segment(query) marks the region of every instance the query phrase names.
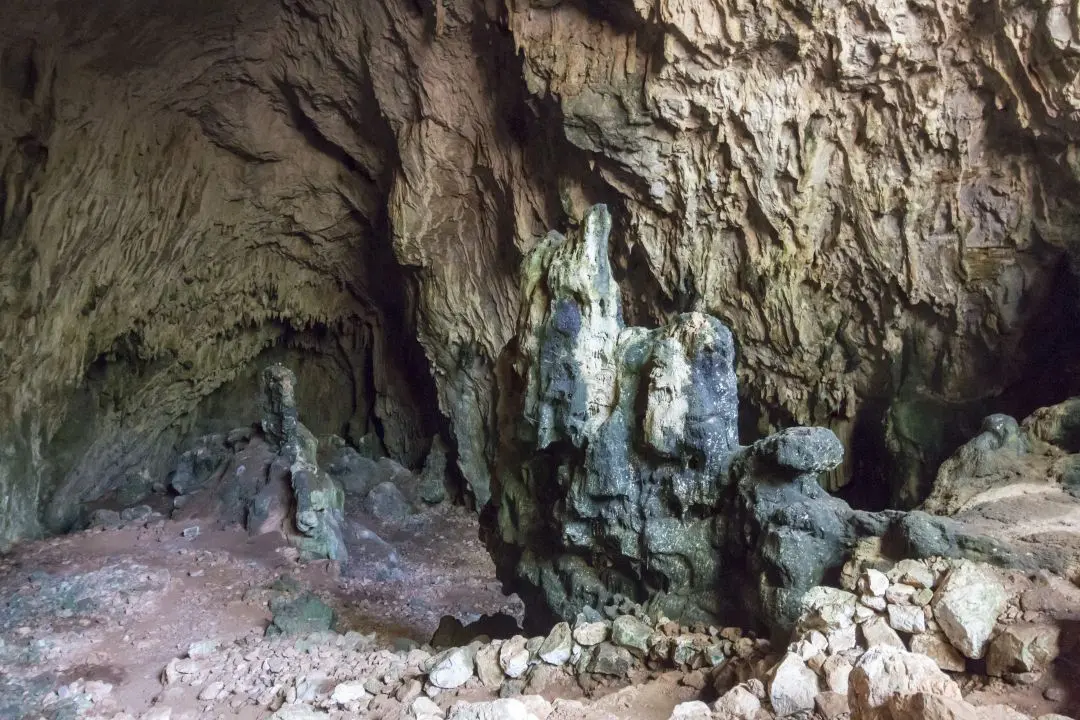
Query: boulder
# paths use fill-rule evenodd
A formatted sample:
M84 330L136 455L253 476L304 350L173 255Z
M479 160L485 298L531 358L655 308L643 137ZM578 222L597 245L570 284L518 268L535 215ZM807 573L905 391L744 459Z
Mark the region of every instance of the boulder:
M878 570L870 568L864 571L858 582L857 588L860 594L880 597L884 596L889 587L890 583L888 576L884 573Z
M813 710L814 700L819 691L817 676L796 653L788 653L773 669L770 674L768 690L768 696L774 712L778 716L783 716L806 710Z
M633 665L634 660L629 651L624 648L605 642L596 647L589 670L597 674L619 676L625 676Z
M499 653L499 663L505 674L511 678L520 678L528 669L530 654L527 648L527 639L522 636L515 636L503 643Z
M558 666L566 663L570 658L573 645L572 634L568 623L562 622L555 625L537 652L538 657L545 663Z
M827 691L816 695L814 702L816 713L826 720L837 720L850 714L850 707L846 693Z
M501 686L505 677L503 670L499 663L499 645L487 644L478 648L474 660L477 677L487 688L497 688Z
M1006 626L990 644L986 656L987 674L999 677L1015 673L1042 673L1057 658L1060 651L1059 642L1060 631L1058 626L1026 623Z
M887 706L892 720L981 720L980 716L974 707L962 700L957 698L921 692L909 695L896 695L888 701Z
M712 713L708 705L700 701L695 700L680 703L676 705L669 717L669 720L712 720Z
M962 560L951 569L936 592L931 604L935 620L951 643L968 658L981 659L984 655L996 622L1007 601L1007 594L1001 582L990 568Z
M573 637L574 641L583 646L588 647L593 646L605 641L608 637L609 631L609 626L604 622L599 621L595 622L585 622L577 625L573 631Z
M891 628L899 632L914 634L926 632L926 617L921 607L910 605L888 605L888 623Z
M842 655L833 655L825 661L821 672L828 690L846 695L849 688L849 680L853 667L852 663Z
M902 559L887 573L887 578L891 581L904 584L919 589L933 589L936 583L936 573L927 566L923 561L911 559Z
M870 649L860 657L850 675L849 699L853 716L863 720L889 720L891 714L887 704L896 697L925 693L937 695L959 700L961 696L959 687L930 658L888 645L882 645Z
M648 651L648 641L653 632L653 628L634 616L625 615L616 618L612 625L612 641L617 645L631 649L643 654Z
M757 695L743 683L732 688L722 695L714 704L713 709L719 717L719 720L753 720L762 708L761 701Z
M411 514L412 508L398 486L391 482L387 481L378 484L373 487L364 499L362 506L364 511L380 522L393 524L399 523Z
M431 669L429 673L429 680L436 688L451 689L461 686L473 676L474 664L474 659L476 651L474 646L467 646L458 648L452 648L444 651L435 657L431 662Z
M865 647L870 648L884 646L890 646L904 649L904 643L896 632L883 617L873 617L860 625L860 631L864 639Z
M956 650L944 635L939 632L928 632L911 637L910 645L911 651L930 657L937 664L940 669L952 672L963 672L966 668L966 660L963 655Z

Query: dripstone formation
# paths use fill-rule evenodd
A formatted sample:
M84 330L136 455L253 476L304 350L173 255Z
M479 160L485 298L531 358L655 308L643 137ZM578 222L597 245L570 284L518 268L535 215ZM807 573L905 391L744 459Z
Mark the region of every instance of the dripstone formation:
M571 620L588 606L600 607L620 595L648 604L649 610L689 622L711 621L740 611L773 628L791 629L803 593L839 571L860 539L877 538L906 556L961 555L1015 562L1008 549L962 531L957 525L920 513L857 511L823 491L816 478L841 464L844 448L832 432L823 428L791 428L743 448L738 445L734 340L730 331L718 319L696 312L682 314L657 330L625 326L607 252L611 220L606 207L598 205L588 211L579 230L566 237L554 231L524 260L521 316L515 343L509 346L500 408L502 433L493 512L489 516L493 549L503 578L521 592L534 619L556 617Z

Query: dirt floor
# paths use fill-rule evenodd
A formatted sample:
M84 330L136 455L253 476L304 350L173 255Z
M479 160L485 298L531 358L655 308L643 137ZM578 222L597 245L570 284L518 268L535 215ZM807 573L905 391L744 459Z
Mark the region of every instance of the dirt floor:
M93 529L62 537L24 544L0 559L0 719L90 717L171 720L206 718L266 718L272 713L237 691L206 701L206 688L221 680L224 690L250 666L260 665L274 686L303 688L307 680L325 686L344 680L385 679L407 671L408 650L429 641L445 615L466 625L482 615L504 614L521 621L522 606L516 596L503 596L492 563L479 540L476 517L465 509L445 505L417 514L396 528L350 527L354 560L342 570L328 562L301 563L279 534L251 538L240 529L214 529L211 523L154 518L115 529ZM557 707L551 718L666 718L676 703L699 694L671 673L652 678L647 686L597 688L606 697L585 709L575 703ZM335 632L298 639L264 637L271 615L267 601L282 582L313 592L336 611ZM207 647L196 684L169 684L167 670L201 655L191 648ZM582 698L580 687L555 681L547 688L529 688L550 698ZM400 716L403 706L383 708L345 717ZM478 689L457 694L460 699L491 699L491 694Z
M343 568L328 562L302 563L278 533L252 538L240 529L222 529L202 519L168 520L156 515L115 529L96 529L22 545L0 559L0 720L83 718L169 720L269 717L280 703L317 703L336 685L353 681L375 699L360 712L324 705L331 718L399 718L421 686L414 678L425 652L416 648L429 642L446 615L466 625L485 615L499 615L513 627L522 618L521 601L502 594L491 560L479 540L476 516L461 507L431 507L392 528L352 519L347 530L352 561ZM518 690L556 701L548 720L665 720L679 701L711 697L699 673L649 672L584 690L570 676L554 672ZM1006 704L1034 717L1050 711L1076 713L1074 691L1080 668L1071 655L1037 685L1018 687L985 678L964 681L965 696L978 705ZM266 637L272 599L284 589L315 594L335 611L334 631L293 637ZM1060 577L1042 581L1027 572L1014 572L1034 613L1050 612L1080 628L1080 591ZM436 700L444 708L459 700L489 700L495 696L475 682ZM1013 534L1035 544L1047 540L1011 519ZM980 510L983 523L1002 523L1001 504ZM1056 530L1058 515L1045 515L1038 528Z

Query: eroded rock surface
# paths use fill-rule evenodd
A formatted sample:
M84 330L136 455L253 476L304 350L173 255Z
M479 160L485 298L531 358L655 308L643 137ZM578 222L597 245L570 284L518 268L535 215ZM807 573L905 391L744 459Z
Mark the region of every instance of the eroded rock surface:
M92 13L70 0L14 0L0 12L0 337L0 416L0 539L70 528L81 505L170 467L191 426L212 433L209 418L243 416L232 405L270 357L302 360L327 383L304 402L325 412L315 433L379 439L397 460L415 468L435 431L436 408L448 418L448 443L475 500L487 501L497 458L499 359L518 328L520 259L552 228L578 222L592 202L608 200L623 218L612 250L629 324L662 328L687 309L722 317L740 342L743 402L767 433L780 425L820 424L860 447L822 481L838 487L864 462L870 499L916 503L940 460L966 437L959 421L981 416L980 401L1013 387L1022 404L1071 384L1065 371L1040 380L1075 334L1066 249L1076 235L1077 20L1061 5L939 3L933 11L900 3L688 4L619 0L597 4L519 0L508 3L304 0L152 7L130 0L94 0ZM648 421L659 454L680 407L668 407Z

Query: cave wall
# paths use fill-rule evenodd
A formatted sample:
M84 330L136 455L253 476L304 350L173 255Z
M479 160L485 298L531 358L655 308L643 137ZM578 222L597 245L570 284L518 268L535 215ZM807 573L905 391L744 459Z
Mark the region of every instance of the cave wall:
M611 254L630 324L654 327L689 309L721 317L737 339L742 408L762 432L786 424L825 425L875 454L852 452L833 478L909 503L966 431L949 430L984 414L1003 392L1023 398L1026 378L1059 369L1061 358L1038 346L1032 323L1076 327L1058 288L1071 271L1069 242L1077 233L1078 20L1065 3L854 2L693 3L676 0L353 0L173 0L150 7L134 0L12 0L0 13L0 415L12 420L0 428L0 541L65 525L74 502L100 494L129 472L162 472L178 440L215 401L206 400L292 338L327 332L354 369L371 366L370 390L354 403L369 409L392 454L418 457L442 416L449 425L459 467L480 505L490 497L499 393L499 360L520 315L518 265L547 229L573 226L592 202L608 202L615 221Z

